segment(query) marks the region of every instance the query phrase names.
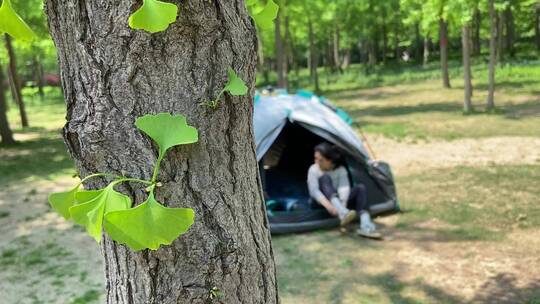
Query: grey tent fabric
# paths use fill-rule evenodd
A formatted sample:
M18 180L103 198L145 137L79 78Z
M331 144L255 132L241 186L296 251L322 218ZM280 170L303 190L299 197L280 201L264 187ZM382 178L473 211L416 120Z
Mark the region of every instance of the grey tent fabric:
M278 96L260 96L255 104L254 117L255 135L257 160L261 159L280 133L287 121L300 124L307 129L338 146L353 156L369 160L368 154L362 142L358 139L350 126L330 108L322 103L318 96L314 95L310 98L304 96L283 94Z

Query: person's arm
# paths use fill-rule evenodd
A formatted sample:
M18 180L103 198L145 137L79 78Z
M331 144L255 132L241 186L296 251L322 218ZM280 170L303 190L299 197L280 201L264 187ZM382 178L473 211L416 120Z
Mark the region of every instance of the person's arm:
M347 202L348 198L350 194L350 182L349 182L347 170L342 166L338 168L339 179L338 183L337 188L338 195L341 201L344 206Z
M316 171L317 169L312 165L308 171L308 177L307 179L308 189L310 196L325 208L330 214L335 215L337 214L337 210L333 206L331 202L326 198L324 194L320 191L319 186L318 175Z

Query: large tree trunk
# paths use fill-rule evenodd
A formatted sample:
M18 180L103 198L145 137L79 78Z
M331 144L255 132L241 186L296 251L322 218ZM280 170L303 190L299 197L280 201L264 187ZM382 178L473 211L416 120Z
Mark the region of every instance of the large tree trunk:
M463 57L464 79L464 111L467 113L472 111L472 104L471 100L472 94L471 68L470 61L470 28L469 24L465 24L462 29L462 51Z
M440 28L440 54L441 68L443 83L443 87L447 88L451 87L450 83L448 67L448 35L447 24L444 19L440 18L439 22Z
M342 60L341 68L344 70L348 69L349 65L350 65L351 57L351 50L350 48L346 48L344 51L343 62Z
M309 63L311 79L314 86L316 92L320 92L318 73L317 69L318 67L318 54L315 45L315 38L312 21L310 17L308 17L308 26L309 48L309 56L310 58Z
M495 80L495 72L497 57L496 50L497 52L497 25L496 18L497 20L496 12L494 6L494 0L488 0L488 4L490 23L490 59L489 64L488 85L488 89L487 110L489 111L493 110L495 106L494 102Z
M14 144L15 142L14 137L13 139L13 134L9 126L7 115L7 106L5 94L4 79L4 75L3 68L0 63L0 133L1 143L7 145Z
M281 12L279 12L277 17L275 20L275 43L276 65L276 69L278 80L277 86L280 88L287 88L286 63L287 62L286 57L285 50L281 33Z
M13 99L15 100L19 108L20 116L21 120L21 124L23 128L28 127L29 125L24 102L21 92L21 86L17 72L17 68L15 52L14 52L10 35L4 34L5 39L5 43L9 58L8 75L11 82Z
M45 0L51 34L57 47L65 100L68 108L64 139L82 177L98 171L149 179L157 156L155 148L134 126L135 118L145 114L164 112L187 115L189 124L199 129L199 140L197 144L173 149L164 161L159 179L162 184L157 193L158 200L170 206L194 208L195 222L190 231L171 244L156 251L135 252L106 238L101 242L105 265L107 303L278 303L278 298L272 249L255 154L252 121L253 89L257 56L256 32L243 1L219 0L209 1L203 0L175 1L181 8L178 20L165 32L152 34L128 28L127 21L134 8L130 1ZM227 69L229 65L243 78L251 89L245 97L235 97L225 94L216 110L198 105L216 97L227 81ZM120 188L139 204L146 196L144 189L136 184ZM106 185L102 180L85 185L89 188ZM214 300L210 298L211 290L219 290L221 296Z

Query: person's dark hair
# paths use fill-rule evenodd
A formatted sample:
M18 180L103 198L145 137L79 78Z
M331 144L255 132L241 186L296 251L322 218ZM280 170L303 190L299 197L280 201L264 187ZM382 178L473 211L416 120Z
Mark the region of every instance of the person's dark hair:
M314 147L314 151L318 152L324 157L333 162L336 167L342 164L342 162L343 158L341 153L337 147L330 144L326 142L323 142Z

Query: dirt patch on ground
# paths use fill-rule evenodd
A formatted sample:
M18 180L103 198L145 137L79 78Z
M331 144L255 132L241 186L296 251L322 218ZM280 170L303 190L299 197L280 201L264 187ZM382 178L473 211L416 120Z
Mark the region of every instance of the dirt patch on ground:
M383 245L387 254L395 254L392 260L396 261L394 267L399 278L406 282L414 282L420 280L425 284L442 291L447 294L454 296L456 301L483 303L525 303L535 296L540 297L540 229L518 230L509 233L503 242L461 241L449 240L437 232L442 228L449 228L449 226L434 219L415 225L424 228L414 233L397 229L393 224L398 216L391 216L378 221L385 226L382 231L390 241Z
M369 136L370 143L378 159L386 161L391 165L395 174L406 175L439 168L449 168L457 166L474 166L528 164L540 163L540 138L528 137L498 137L475 139L464 139L449 141L410 142L406 141L398 141L379 136Z

